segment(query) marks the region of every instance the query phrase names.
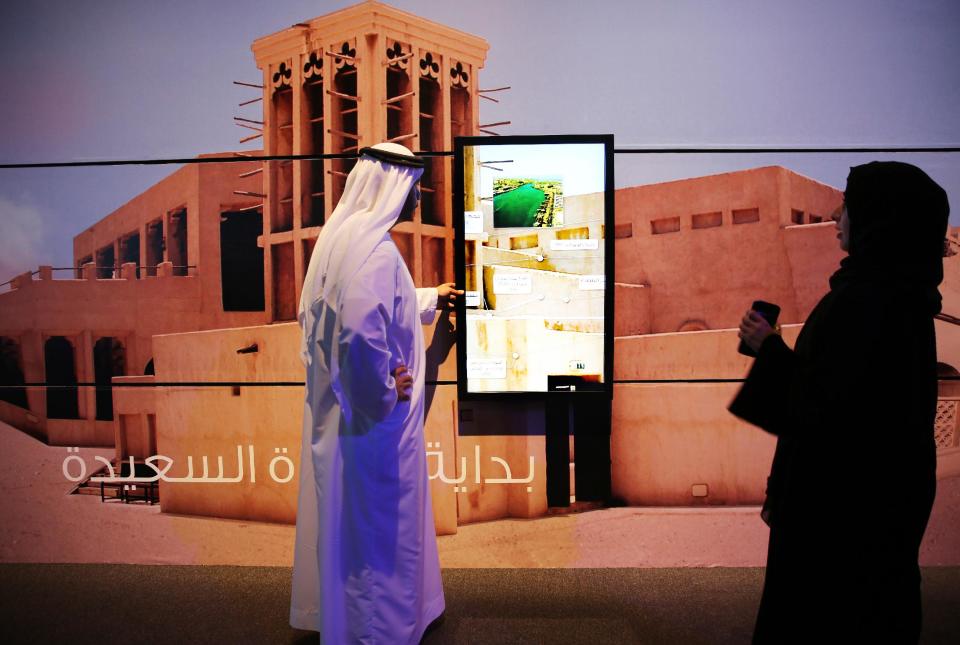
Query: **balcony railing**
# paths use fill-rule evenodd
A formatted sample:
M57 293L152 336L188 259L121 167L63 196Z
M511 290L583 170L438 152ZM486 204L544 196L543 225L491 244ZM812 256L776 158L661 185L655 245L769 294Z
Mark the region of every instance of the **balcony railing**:
M129 280L171 277L190 277L196 274L189 271L197 269L198 265L175 265L171 262L162 262L155 265L141 265L131 262L117 266L105 265L97 265L88 262L80 267L57 267L42 265L36 270L22 273L5 282L0 284L0 290L14 290L22 288L34 282L34 276L40 275L39 281L64 280L85 280L108 279ZM68 271L81 274L81 278L54 278L54 272L63 272ZM153 271L155 275L146 275L139 273L140 269ZM99 277L103 271L112 271L111 277ZM179 268L187 271L186 275L178 275Z

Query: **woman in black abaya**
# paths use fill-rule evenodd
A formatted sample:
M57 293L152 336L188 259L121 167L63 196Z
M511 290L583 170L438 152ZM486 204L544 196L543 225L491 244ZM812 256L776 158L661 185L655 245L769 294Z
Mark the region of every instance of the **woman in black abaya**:
M830 280L830 290L811 312L792 351L756 312L749 311L740 325L740 337L759 353L743 386L729 408L732 413L778 436L762 517L771 525L766 576L754 634L754 643L916 643L921 623L918 551L934 499L936 461L934 431L937 396L936 348L933 318L941 309L942 260L949 208L945 192L919 168L899 162L874 162L852 168L848 177L843 211L836 217L841 245L848 254Z

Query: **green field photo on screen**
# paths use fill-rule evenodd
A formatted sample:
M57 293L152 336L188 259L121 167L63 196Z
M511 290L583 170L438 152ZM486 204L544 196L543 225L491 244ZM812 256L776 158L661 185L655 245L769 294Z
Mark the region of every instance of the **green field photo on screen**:
M493 211L495 228L521 227L549 227L562 225L563 199L562 182L557 180L537 180L526 178L499 178L494 181Z

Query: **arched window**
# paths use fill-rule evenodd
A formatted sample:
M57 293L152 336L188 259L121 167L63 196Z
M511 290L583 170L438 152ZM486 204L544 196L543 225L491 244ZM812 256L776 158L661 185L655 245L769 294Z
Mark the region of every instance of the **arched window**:
M102 337L96 341L94 348L94 365L96 389L96 420L113 420L112 387L112 376L122 376L125 372L125 361L123 345L114 337Z
M0 385L7 386L17 386L25 383L22 365L22 358L20 345L15 339L8 337L0 337ZM29 409L25 388L19 387L1 387L0 392L0 399L24 409Z
M76 365L74 348L68 339L62 336L53 336L46 341L44 346L45 378L47 385L46 398L47 418L74 419L79 418L77 381L75 363Z

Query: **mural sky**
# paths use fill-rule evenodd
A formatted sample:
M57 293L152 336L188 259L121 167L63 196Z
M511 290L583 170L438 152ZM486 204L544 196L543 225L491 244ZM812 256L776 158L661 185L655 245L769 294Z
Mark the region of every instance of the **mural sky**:
M498 104L482 101L481 122L511 121L502 134L615 133L617 147L644 146L960 146L960 66L960 3L947 0L746 1L673 0L539 1L394 0L392 6L486 38L492 48L479 78L482 88L510 85ZM190 157L205 152L254 149L257 144L237 144L244 134L231 117L260 118L259 104L239 109L238 103L256 96L256 91L235 86L232 81L260 81L249 46L257 38L355 3L346 1L176 0L154 4L117 0L44 0L0 5L0 70L9 90L0 105L0 163ZM40 264L71 265L72 237L175 169L161 166L122 166L101 168L0 169L0 282ZM849 166L876 158L898 158L923 166L960 204L960 153L915 155L794 154L618 155L617 186L635 185L778 163L834 186L843 187ZM957 207L951 223L960 223Z

